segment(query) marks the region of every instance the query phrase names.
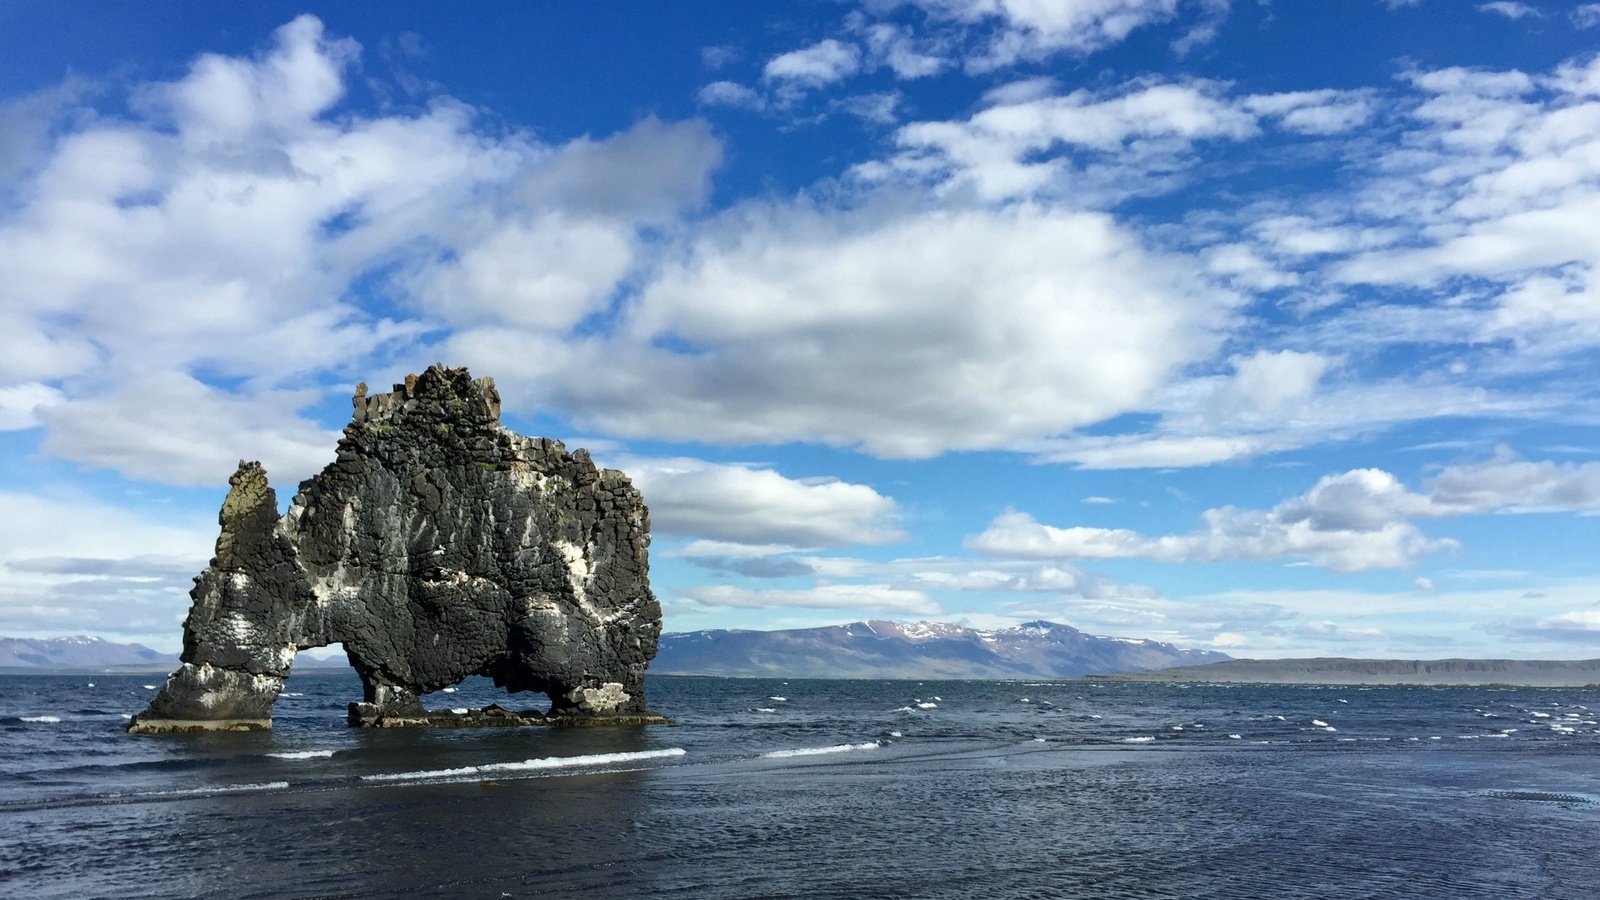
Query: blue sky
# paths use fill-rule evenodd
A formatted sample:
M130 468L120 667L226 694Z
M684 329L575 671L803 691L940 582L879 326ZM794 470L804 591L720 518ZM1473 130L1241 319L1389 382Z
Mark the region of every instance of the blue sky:
M497 378L510 427L562 439L633 475L653 510L652 573L669 630L794 627L870 618L933 619L993 627L1037 618L1245 655L1593 657L1600 642L1600 415L1600 4L1217 0L933 0L577 6L454 4L85 5L12 0L0 10L0 520L0 634L40 636L87 632L176 650L189 580L208 560L225 479L240 457L263 460L283 500L329 459L357 380L383 386L438 360Z

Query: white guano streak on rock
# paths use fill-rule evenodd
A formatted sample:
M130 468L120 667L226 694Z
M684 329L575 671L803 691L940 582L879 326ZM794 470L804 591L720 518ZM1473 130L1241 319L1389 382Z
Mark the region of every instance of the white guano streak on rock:
M578 692L581 696L583 705L595 712L607 712L617 708L631 699L631 695L625 692L622 684L615 682L606 682L598 688L582 688Z
M590 560L584 549L568 541L558 540L553 542L555 547L566 562L569 580L579 605L592 619L600 622L603 618L590 602L587 589L588 583L593 574Z

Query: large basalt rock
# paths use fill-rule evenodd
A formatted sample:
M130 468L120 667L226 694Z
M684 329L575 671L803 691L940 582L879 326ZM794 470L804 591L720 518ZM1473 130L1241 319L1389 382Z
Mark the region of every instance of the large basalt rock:
M361 384L334 462L301 486L284 517L260 463L241 462L221 511L216 556L195 582L180 667L128 730L138 732L265 728L297 650L341 642L364 685L364 702L352 705L351 722L366 725L433 724L418 696L484 674L511 691L542 691L553 701L549 715L521 717L530 724L654 721L644 704L643 672L656 651L662 612L648 585L648 513L640 496L622 472L597 469L583 450L568 453L559 441L519 436L499 425L500 400L492 379L472 379L466 370L434 366L388 393L369 396Z

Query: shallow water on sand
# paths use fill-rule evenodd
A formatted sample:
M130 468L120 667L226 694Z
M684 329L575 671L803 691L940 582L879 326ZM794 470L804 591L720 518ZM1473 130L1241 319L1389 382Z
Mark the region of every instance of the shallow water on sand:
M343 726L344 705L360 691L350 673L292 676L270 733L135 737L120 731L160 684L153 676L0 676L0 896L552 896L1263 897L1583 897L1600 895L1600 691L1554 689L1334 688L1011 682L819 681L650 677L650 704L677 724L653 728L364 731ZM431 707L538 706L476 679L427 699Z

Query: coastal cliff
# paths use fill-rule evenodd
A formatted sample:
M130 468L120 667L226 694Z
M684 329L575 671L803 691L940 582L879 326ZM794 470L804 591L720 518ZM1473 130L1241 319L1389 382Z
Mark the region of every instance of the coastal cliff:
M544 692L552 700L549 718L534 713L521 722L642 722L658 720L644 707L643 672L656 651L662 612L648 585L649 512L624 473L597 469L583 449L569 453L559 441L520 436L499 425L500 399L492 379L473 379L466 369L435 366L375 396L360 384L334 462L303 484L282 517L262 465L241 461L219 515L221 530L212 564L195 580L180 667L128 730L139 732L266 728L297 651L341 641L364 686L363 701L351 704L351 724L379 726L449 724L423 709L418 696L483 674L509 690Z

